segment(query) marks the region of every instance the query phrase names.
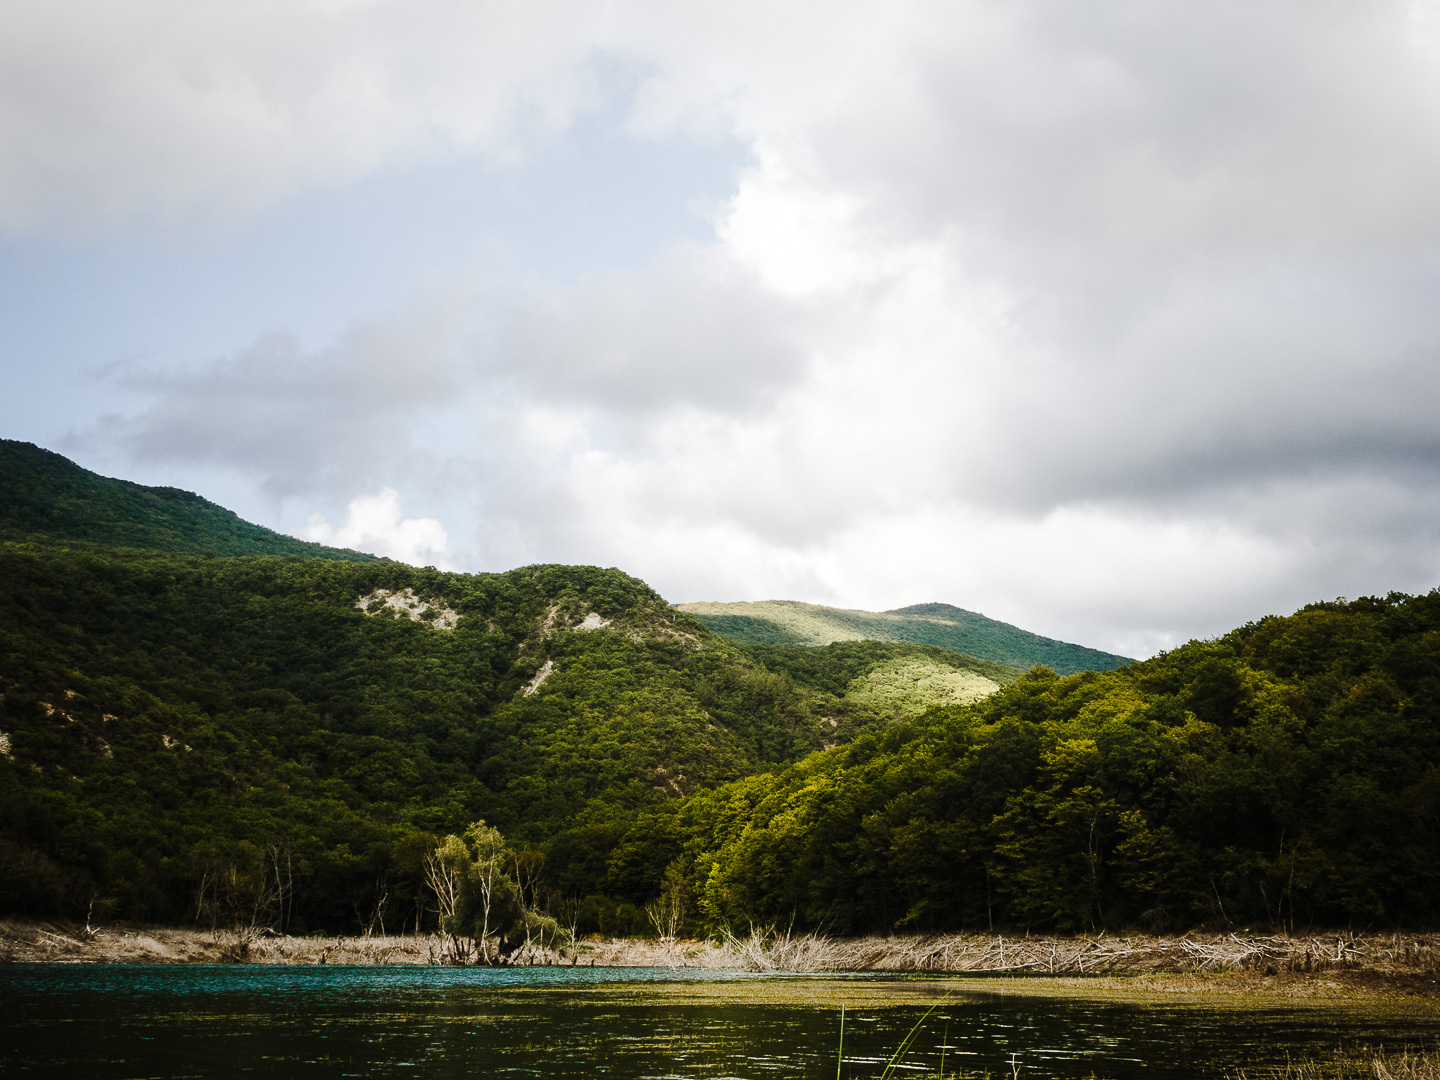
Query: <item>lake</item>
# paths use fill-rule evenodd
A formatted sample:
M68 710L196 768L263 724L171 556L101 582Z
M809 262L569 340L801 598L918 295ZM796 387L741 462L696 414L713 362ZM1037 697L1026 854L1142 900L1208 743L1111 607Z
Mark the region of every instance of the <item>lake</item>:
M1434 1002L1293 1002L1254 996L1225 1001L1166 995L1016 993L1016 982L957 977L755 975L744 972L622 968L540 968L520 969L239 966L14 966L0 968L0 1074L55 1077L154 1078L299 1075L305 1077L456 1077L460 1076L834 1078L842 1004L845 1009L843 1076L874 1077L925 1010L936 1004L899 1071L904 1076L937 1069L943 1048L946 1068L1012 1075L1012 1060L1021 1077L1195 1078L1326 1053L1338 1047L1436 1045L1440 1015Z

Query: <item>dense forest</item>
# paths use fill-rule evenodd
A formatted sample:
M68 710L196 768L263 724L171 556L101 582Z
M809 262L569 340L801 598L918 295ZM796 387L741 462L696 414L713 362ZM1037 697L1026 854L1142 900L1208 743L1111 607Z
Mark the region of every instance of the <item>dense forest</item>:
M745 663L728 649L696 649L696 627L641 584L615 571L546 567L471 577L376 563L269 557L233 559L93 551L10 544L0 550L0 666L5 753L0 758L1 884L11 905L30 911L87 903L95 892L118 914L161 919L182 918L198 877L279 846L304 868L295 908L305 925L343 925L384 891L400 897L407 884L384 882L412 834L441 833L484 817L518 842L546 838L596 803L629 808L723 782L821 747L821 724L789 680ZM413 618L402 603L412 595L423 605Z
M1026 673L931 646L856 640L814 648L729 641L618 570L537 565L501 574L452 574L344 553L233 555L234 522L193 496L141 503L85 530L84 491L64 486L65 513L46 516L43 484L6 482L0 494L0 703L0 910L39 916L217 924L257 915L290 932L434 927L441 910L433 874L500 865L524 916L584 931L648 933L660 907L681 932L777 925L848 933L897 929L1435 925L1440 917L1440 593L1318 604L1114 670L1061 675L1040 666Z
M1136 926L1147 928L1435 925L1440 903L1440 593L1311 605L1293 616L1262 619L1214 641L1193 643L1118 671L1061 677L1039 668L977 705L935 709L774 774L747 778L638 816L618 843L611 867L642 863L654 869L676 859L687 874L698 924L794 924L838 931L1010 927L1074 930ZM613 869L591 887L617 888Z
M568 828L572 861L585 859L575 821L605 821L777 766L885 725L895 713L804 686L705 631L632 577L598 568L533 567L496 575L449 574L391 563L269 557L225 558L8 542L0 550L0 897L12 911L82 913L98 898L103 914L165 921L193 916L199 884L224 875L269 873L262 860L283 852L295 877L293 912L296 927L339 926L420 909L422 848L483 818L521 847L549 843ZM862 682L868 671L913 653L928 666L962 674L970 665L1007 679L1019 674L951 653L876 644L870 660L853 648L805 666L804 680Z

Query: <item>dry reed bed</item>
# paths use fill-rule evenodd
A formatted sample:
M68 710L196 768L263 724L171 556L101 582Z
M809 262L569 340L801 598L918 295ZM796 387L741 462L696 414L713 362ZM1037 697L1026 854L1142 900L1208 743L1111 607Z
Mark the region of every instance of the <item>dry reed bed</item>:
M1340 1056L1330 1060L1291 1063L1279 1068L1252 1071L1241 1070L1233 1076L1233 1080L1440 1080L1440 1056L1432 1052L1406 1050L1398 1054L1378 1055L1367 1053Z
M839 938L753 931L745 936L725 934L720 941L610 939L582 941L576 950L535 949L510 957L512 964L730 968L754 971L823 972L827 971L972 972L1121 975L1182 973L1371 971L1384 974L1440 974L1440 934L1302 935L1188 934L1182 937L1123 936L1033 937L981 934ZM437 965L446 961L446 941L437 935L304 938L270 935L243 938L231 933L167 927L82 929L15 919L0 919L0 962L262 963L281 964Z
M1066 974L1119 974L1227 972L1315 972L1335 970L1370 970L1385 973L1440 973L1440 934L1353 935L1349 934L1290 936L1192 933L1181 937L1126 936L1036 937L977 934L871 937L847 939L753 932L744 937L727 934L723 948L751 970L828 971L851 970L937 972L992 972Z
M1245 936L1233 933L1168 937L1139 937L1025 938L1000 935L950 935L926 938L862 939L844 944L837 954L826 957L830 965L909 970L1128 974L1153 972L1256 971L1269 973L1319 971L1340 968L1365 968L1382 971L1440 972L1440 935L1407 935Z
M0 921L0 962L221 963L381 965L435 966L443 962L447 942L437 935L329 937L294 937L277 935L243 936L229 932L167 927L81 929L10 919ZM538 949L531 962L557 963L559 954L541 954Z

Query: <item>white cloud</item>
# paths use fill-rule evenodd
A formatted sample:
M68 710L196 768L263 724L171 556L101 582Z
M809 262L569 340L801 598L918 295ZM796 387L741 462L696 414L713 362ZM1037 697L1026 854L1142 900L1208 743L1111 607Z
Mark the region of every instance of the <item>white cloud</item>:
M385 486L377 494L354 499L348 505L345 520L339 527L334 527L321 515L313 515L300 537L310 541L382 555L416 566L432 565L444 569L451 568L447 534L440 521L433 518L403 518L398 492Z
M503 160L561 129L586 103L592 81L588 61L605 38L603 13L590 5L427 2L332 3L325 0L188 4L182 0L141 0L123 4L18 0L0 9L0 227L81 235L135 225L166 231L210 230L256 213L308 187L347 182L385 166L412 166L453 153L481 153Z
M459 153L512 162L599 103L592 73L603 60L625 65L639 82L624 127L637 140L688 128L724 130L754 151L707 248L675 250L646 271L591 275L547 290L470 293L417 314L368 319L330 348L306 352L277 338L154 386L156 405L113 426L143 454L197 456L253 472L278 496L373 489L397 473L463 492L446 512L461 565L490 568L537 560L617 562L679 599L777 596L879 606L945 599L1053 633L1136 652L1334 593L1428 588L1440 573L1440 307L1440 19L1433 4L1057 3L466 5L378 2L351 6L145 7L78 26L74 7L23 4L9 11L0 67L0 223L39 231L259 212L292 192Z

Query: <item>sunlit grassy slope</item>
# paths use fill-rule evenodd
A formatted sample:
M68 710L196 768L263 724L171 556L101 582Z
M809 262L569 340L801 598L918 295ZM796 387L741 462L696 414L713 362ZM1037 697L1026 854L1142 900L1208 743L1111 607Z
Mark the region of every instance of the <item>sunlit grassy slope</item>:
M921 604L885 612L840 609L792 601L767 601L743 603L702 602L678 605L713 631L746 643L815 647L841 641L875 640L932 645L1013 667L1026 668L1043 663L1062 675L1087 670L1109 670L1131 662L1127 657L1044 637L970 611L939 603Z
M844 700L876 711L918 716L933 706L972 703L999 689L999 683L973 672L957 670L937 662L921 658L894 659L880 665L867 674L854 680L847 689Z

